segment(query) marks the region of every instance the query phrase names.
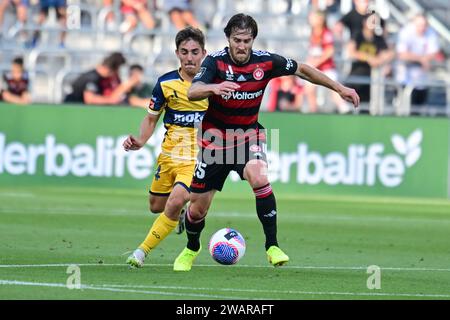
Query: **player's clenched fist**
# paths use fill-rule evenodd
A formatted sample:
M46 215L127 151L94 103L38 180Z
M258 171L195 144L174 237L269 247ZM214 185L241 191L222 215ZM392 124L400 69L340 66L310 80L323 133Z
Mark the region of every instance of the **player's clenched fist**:
M225 81L221 83L216 85L216 86L214 89L214 94L219 95L229 95L235 91L240 88L240 85L233 82L227 81Z
M139 150L143 145L143 143L141 142L133 136L131 135L130 134L124 142L123 141L123 146L125 151L134 150Z
M349 102L353 103L354 107L357 109L360 103L360 98L356 91L354 89L343 86L342 86L339 92L338 92L343 99Z

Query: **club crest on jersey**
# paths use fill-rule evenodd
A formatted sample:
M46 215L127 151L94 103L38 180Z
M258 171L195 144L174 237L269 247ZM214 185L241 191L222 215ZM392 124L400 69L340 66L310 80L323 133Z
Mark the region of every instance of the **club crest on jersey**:
M256 80L261 80L264 76L264 72L262 68L258 67L254 70L253 74L253 78Z

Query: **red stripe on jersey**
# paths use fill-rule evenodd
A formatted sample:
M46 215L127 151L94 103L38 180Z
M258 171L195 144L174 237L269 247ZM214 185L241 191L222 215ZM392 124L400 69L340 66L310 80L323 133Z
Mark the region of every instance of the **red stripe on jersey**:
M262 140L266 139L265 131L258 128L238 129L220 129L214 124L206 119L202 121L201 131L203 133L209 130L210 134L218 135L222 139L232 139L236 138L238 139L247 138L251 136L256 135ZM228 133L227 130L231 130Z
M235 83L241 86L238 91L240 91L255 92L260 90L265 89L268 83L271 79L262 79L264 80L255 81L257 80L241 82L232 81ZM217 77L212 81L212 83L217 84L219 84L225 81L227 81Z
M254 70L259 67L260 68L265 72L272 70L273 66L273 62L271 61L261 62L250 64L246 66L238 66L224 63L223 61L219 60L217 60L217 66L219 70L225 72L230 70L228 68L230 65L234 73L242 74L248 74L253 73Z
M263 94L262 93L260 97L250 100L236 100L231 98L227 100L224 99L220 96L215 95L210 97L210 102L214 103L209 105L212 106L216 104L217 104L225 108L235 109L240 108L259 108L263 98Z
M271 79L263 79L265 80L256 81L236 82L234 82L240 85L240 87L238 91L247 91L249 92L258 91L262 89L265 89L266 86Z
M229 116L213 108L209 108L207 112L209 116L210 115L225 123L229 124L242 125L247 126L255 123L258 119L258 114L247 116Z

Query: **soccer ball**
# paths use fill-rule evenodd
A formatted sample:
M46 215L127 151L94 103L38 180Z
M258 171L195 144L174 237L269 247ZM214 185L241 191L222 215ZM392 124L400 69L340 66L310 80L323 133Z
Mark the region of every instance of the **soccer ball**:
M236 263L244 256L246 247L245 241L241 234L237 231L233 229L229 228L223 228L214 233L209 242L208 248L211 255L214 260L219 263L225 265L231 265Z

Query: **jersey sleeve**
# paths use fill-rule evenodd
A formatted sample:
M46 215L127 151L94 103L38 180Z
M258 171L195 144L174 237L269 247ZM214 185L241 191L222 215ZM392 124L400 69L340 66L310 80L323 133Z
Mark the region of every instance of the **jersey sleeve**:
M273 66L271 78L281 77L282 76L291 75L295 74L295 73L297 69L297 62L294 60L275 54L271 54Z
M217 66L215 60L212 56L207 56L204 60L199 71L195 76L192 82L202 82L206 84L210 84L213 80L217 71Z
M99 88L96 82L92 80L90 80L90 81L86 83L85 88L86 91L91 91L89 92L97 93L99 92Z
M148 108L148 113L154 115L158 115L162 113L166 104L166 100L162 90L160 82L158 81L153 90L152 93L151 99Z

